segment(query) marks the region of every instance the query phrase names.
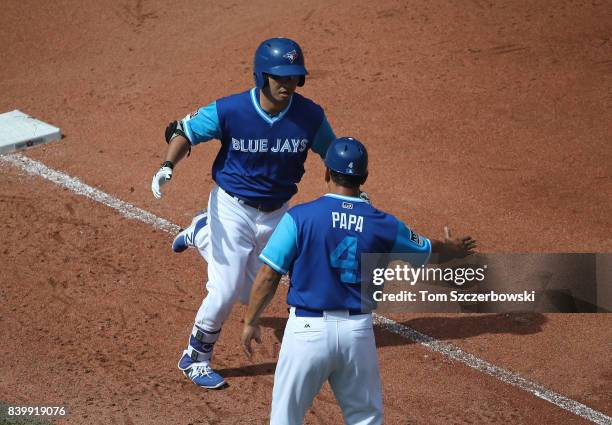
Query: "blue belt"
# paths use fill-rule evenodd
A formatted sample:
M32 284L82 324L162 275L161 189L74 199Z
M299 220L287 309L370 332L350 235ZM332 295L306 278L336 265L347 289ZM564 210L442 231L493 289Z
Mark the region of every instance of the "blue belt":
M244 199L224 189L227 194L234 198L239 202L248 206L256 209L262 212L272 212L277 210L283 206L285 202L277 203L260 203Z
M312 310L296 307L295 308L295 316L300 317L323 317L324 311L318 310ZM368 312L363 312L358 309L348 309L349 316L356 315L368 314Z

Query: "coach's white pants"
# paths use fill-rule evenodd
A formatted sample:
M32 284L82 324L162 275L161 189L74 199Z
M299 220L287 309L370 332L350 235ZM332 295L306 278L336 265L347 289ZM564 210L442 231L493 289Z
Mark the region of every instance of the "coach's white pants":
M341 408L347 425L382 425L383 412L378 361L373 331L371 315L361 315L349 316L347 312L326 312L323 318L296 317L292 308L284 334L274 379L271 419L271 425L297 425L302 423L307 410L324 383L328 380Z
M206 330L217 331L229 315L234 304L238 299L244 304L248 303L252 285L261 263L258 257L287 208L287 204L274 212L264 213L243 204L215 185L210 194L208 208L208 224L196 235L195 243L208 265L208 280L206 287L208 294L204 299L196 315L196 325Z

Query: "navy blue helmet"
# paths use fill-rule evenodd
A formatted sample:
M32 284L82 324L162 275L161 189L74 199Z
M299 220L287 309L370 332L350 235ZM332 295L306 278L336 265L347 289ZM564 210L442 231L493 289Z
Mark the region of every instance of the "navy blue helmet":
M325 164L329 169L344 175L357 176L363 177L368 175L368 156L367 151L364 145L356 139L349 137L342 137L334 140L328 148L325 159Z
M255 52L254 65L254 76L256 86L261 89L267 85L267 79L264 74L268 74L278 76L301 76L297 86L303 86L305 81L305 77L308 73L305 67L303 54L301 48L295 41L285 38L274 38L263 41Z

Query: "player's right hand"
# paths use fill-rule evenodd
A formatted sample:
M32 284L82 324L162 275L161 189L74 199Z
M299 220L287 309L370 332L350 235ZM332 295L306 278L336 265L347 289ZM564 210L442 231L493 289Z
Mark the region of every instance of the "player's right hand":
M162 166L157 172L154 176L152 180L151 189L155 198L159 199L162 197L161 188L165 183L171 180L173 172L172 168L168 166Z

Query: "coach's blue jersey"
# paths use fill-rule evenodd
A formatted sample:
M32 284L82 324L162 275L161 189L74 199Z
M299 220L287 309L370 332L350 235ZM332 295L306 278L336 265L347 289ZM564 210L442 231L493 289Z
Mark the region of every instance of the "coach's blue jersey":
M297 191L297 185L304 173L304 164L309 149L313 149L323 158L330 143L335 137L321 107L310 100L294 92L287 108L274 117L269 116L260 106L257 88L220 99L182 120L185 132L191 144L195 144L215 138L221 140L221 148L213 164L212 176L216 183L225 190L241 198L259 203L270 204L288 201Z
M429 240L415 233L394 216L377 209L361 199L333 194L328 194L316 200L293 207L284 215L259 258L279 273L290 273L290 286L287 298L288 305L314 310L362 309L361 282L361 255L367 253L408 253L411 265L416 268L427 263L431 252L431 244Z

